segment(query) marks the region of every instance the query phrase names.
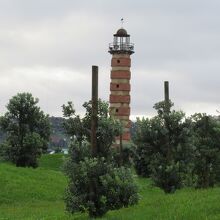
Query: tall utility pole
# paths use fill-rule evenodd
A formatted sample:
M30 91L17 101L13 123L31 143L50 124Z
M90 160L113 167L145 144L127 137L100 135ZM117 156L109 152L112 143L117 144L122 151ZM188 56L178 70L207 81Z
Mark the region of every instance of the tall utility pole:
M170 110L169 101L169 82L168 81L164 81L164 94L165 98L164 96L165 100L164 99L165 102L165 112L168 114Z
M164 83L164 95L165 107L164 111L165 115L165 125L168 129L168 122L167 120L169 116L168 116L170 112L169 94L169 83L170 82L166 81ZM166 138L166 141L168 145L167 148L167 161L171 161L172 155L170 144L170 135L168 134Z
M92 66L92 110L91 127L91 142L92 152L93 156L97 156L98 152L97 141L96 133L98 120L97 113L98 115L98 66Z

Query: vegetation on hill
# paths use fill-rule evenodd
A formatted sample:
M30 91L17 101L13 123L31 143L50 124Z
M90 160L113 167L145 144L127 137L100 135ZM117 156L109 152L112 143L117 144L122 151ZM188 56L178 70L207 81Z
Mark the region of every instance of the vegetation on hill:
M135 167L139 175L152 178L156 186L161 187L166 193L175 192L175 190L183 186L184 179L190 165L190 159L193 152L190 141L191 136L190 129L190 122L186 120L183 112L181 111L170 110L173 104L169 102L169 110L167 113L164 102L160 102L155 104L154 108L157 110L158 115L150 119L138 119L137 124L137 131L134 140L137 146L137 155L135 158Z
M115 149L112 148L115 138L121 134L121 123L108 116L108 103L99 100L97 103L97 116L94 116L92 109L92 101L83 104L86 110L85 116L82 118L76 114L71 102L63 106L64 115L67 119L65 125L68 134L69 134L75 138L71 143L68 160L65 169L67 175L69 180L65 198L66 205L67 209L70 213L74 213L78 211L83 212L88 212L90 217L95 217L102 216L110 210L114 210L136 204L138 200L137 186L135 182L130 168L124 165L116 159ZM95 130L96 140L96 144L92 145L91 142L91 122L93 117L97 117L97 129Z
M176 189L187 186L202 188L212 187L220 182L219 173L220 175L220 125L217 120L212 117L205 114L196 114L190 117L186 118L184 113L181 111L170 110L173 104L170 101L167 112L166 107L166 103L162 101L163 102L156 103L154 107L157 111L157 115L150 119L138 119L136 126L136 131L134 137L134 141L136 145L136 156L134 157L135 167L139 175L147 177L151 177L155 185L160 187L167 193L175 192Z
M0 123L5 132L0 135L5 141L1 148L1 153L18 166L28 166L36 167L39 161L39 169L16 167L12 164L1 161L0 156L0 219L63 219L88 219L88 213L91 218L105 215L103 219L138 219L163 219L167 220L182 219L220 219L219 193L220 173L220 123L216 118L203 114L195 114L187 119L182 111L171 110L172 103L167 109L167 103L161 102L154 105L158 115L150 119L139 119L132 127L132 136L136 144L136 148L134 160L137 173L145 178L136 176L134 181L135 173L124 162L122 152L117 152L111 148L113 141L121 132L121 128L118 122L108 116L108 104L100 101L98 112L97 147L96 152L91 151L90 140L90 130L92 113L91 102L85 103L86 113L83 118L76 114L71 103L63 107L65 119L52 117L54 147L66 147L66 134L73 137L70 148L70 154L66 158L63 154L45 155L37 159L46 148L46 142L49 137L49 119L36 105L38 100L33 98L30 93L22 93L12 98L8 105L8 111L1 118ZM136 204L138 200L136 181L137 181L140 194L140 203ZM64 169L68 178L62 174ZM171 192L176 194L167 195Z
M56 117L52 116L48 118L51 126L51 133L49 143L49 147L51 150L55 150L57 147L64 148L68 148L69 138L69 137L70 136L66 135L63 124L64 124L65 119L61 117ZM4 141L6 137L6 133L4 131L0 130L0 144Z
M49 118L51 126L51 133L49 147L52 150L56 150L56 151L63 148L68 148L68 143L69 145L70 138L66 133L64 127L65 119L61 117L55 117L53 116Z
M6 159L19 166L26 167L24 166L38 167L37 158L41 156L41 154L47 150L50 133L49 116L44 113L37 104L38 104L39 100L35 98L29 93L18 93L17 95L12 97L6 107L7 111L4 115L0 117L0 126L2 130L6 133L6 138L1 146L0 151L1 155Z
M0 219L19 220L36 220L40 219L49 220L84 220L88 219L88 215L77 213L71 216L65 211L65 207L63 199L63 194L67 185L67 181L64 175L56 168L62 167L63 159L63 155L43 155L39 162L40 166L36 169L28 168L18 168L13 165L4 163L0 163ZM204 189L197 190L188 188L177 190L175 194L168 195L158 188L152 186L150 179L141 178L137 178L140 194L140 201L138 205L131 207L109 212L101 219L106 220L144 220L148 219L161 220L171 220L182 219L193 220L197 219L204 220L216 220L220 219L220 205L219 200L220 188ZM51 163L53 161L57 162Z

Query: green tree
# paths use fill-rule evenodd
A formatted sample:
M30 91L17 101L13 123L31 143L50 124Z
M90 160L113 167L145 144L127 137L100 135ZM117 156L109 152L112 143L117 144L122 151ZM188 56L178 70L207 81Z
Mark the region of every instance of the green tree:
M41 154L42 152L46 151L48 144L50 133L50 128L49 117L43 113L37 105L39 99L35 98L29 93L19 93L10 99L7 105L7 112L0 119L0 125L2 129L7 135L6 141L3 143L2 147L4 150L4 157L17 165L15 166L26 166L37 167L37 159Z
M137 119L136 132L134 141L137 146L135 160L135 166L138 174L147 177L151 177L156 185L163 189L167 193L173 192L182 185L184 179L186 183L186 179L187 173L192 170L192 162L193 148L190 144L191 132L191 124L190 120L185 118L185 114L181 111L170 110L173 105L170 101L168 106L164 105L167 103L163 102L156 103L154 107L157 111L158 115L150 119Z
M192 116L192 125L194 133L194 144L196 148L195 159L195 168L194 172L197 177L197 187L206 188L214 185L219 180L220 168L220 125L218 121L212 117L205 114L197 113Z
M66 191L65 200L67 210L72 213L79 211L84 212L88 211L91 218L104 215L109 210L118 209L124 206L135 204L138 200L137 187L134 181L131 170L127 167L120 166L115 159L115 151L112 147L115 137L119 135L121 131L121 124L108 116L108 104L99 100L98 105L98 128L96 133L98 153L94 156L91 151L90 137L91 119L91 102L87 102L83 105L86 110L85 116L82 118L78 115L75 114L74 108L71 102L63 106L64 115L67 119L64 125L68 134L72 136L73 141L71 142L69 158L65 167L65 171L70 180Z

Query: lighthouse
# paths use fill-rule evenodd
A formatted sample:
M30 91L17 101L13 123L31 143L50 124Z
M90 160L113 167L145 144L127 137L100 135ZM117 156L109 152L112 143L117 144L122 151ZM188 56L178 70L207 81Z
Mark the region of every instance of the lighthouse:
M121 138L122 144L126 144L130 142L131 137L130 132L131 123L130 118L130 99L131 101L130 94L131 87L130 85L131 73L130 69L131 65L131 60L130 56L134 53L134 44L130 43L130 36L124 28L120 28L114 35L113 43L109 43L109 52L112 56L111 63L111 71L110 94L109 101L110 105L110 109L109 111L110 115L116 119L120 120L123 126L123 133ZM116 144L120 144L120 139L119 136L116 140Z

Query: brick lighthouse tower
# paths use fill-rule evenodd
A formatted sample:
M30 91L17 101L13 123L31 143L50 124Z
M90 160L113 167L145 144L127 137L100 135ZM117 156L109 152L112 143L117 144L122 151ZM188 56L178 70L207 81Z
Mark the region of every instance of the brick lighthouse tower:
M121 121L123 125L123 132L121 140L124 145L130 141L130 127L131 125L129 117L130 115L130 82L131 74L130 70L131 62L130 55L134 53L134 45L130 41L130 36L124 28L120 28L114 36L113 42L109 46L109 53L112 54L111 65L112 69L111 70L110 96L110 115L117 119ZM120 138L117 138L115 143L120 144Z

